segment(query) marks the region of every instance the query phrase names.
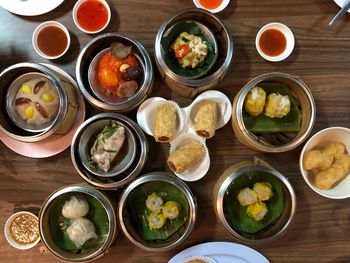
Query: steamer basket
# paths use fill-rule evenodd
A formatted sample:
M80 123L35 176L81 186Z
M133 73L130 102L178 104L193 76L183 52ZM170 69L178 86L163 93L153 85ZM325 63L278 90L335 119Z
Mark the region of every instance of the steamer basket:
M310 90L305 83L298 78L288 74L282 73L268 73L259 76L247 83L238 93L234 99L232 113L232 126L235 134L241 143L256 151L274 153L290 151L298 146L305 141L312 131L316 117L316 108L313 96ZM273 140L283 140L285 138L289 140L289 134L286 133L277 135L281 137L274 137L273 139L269 140L262 136L250 133L245 127L243 119L243 109L244 101L248 93L253 88L263 82L273 82L287 84L292 94L297 100L302 113L301 129L295 134L293 134L292 140L286 143L278 144L273 143Z
M265 162L255 157L253 160L241 162L230 166L224 171L215 184L213 192L213 204L217 218L226 230L234 237L246 243L257 244L273 240L285 232L287 228L290 224L294 216L296 208L296 197L292 186L289 182L287 178ZM224 200L228 188L234 181L238 177L253 172L261 172L268 173L276 177L279 181L283 190L285 202L284 210L280 216L268 226L256 233L252 234L247 233L236 230L233 228Z
M86 185L71 185L59 189L52 193L44 202L39 213L39 226L41 239L50 252L56 257L61 260L72 262L87 262L95 260L102 257L107 253L115 238L117 229L116 216L114 208L115 206L106 194ZM108 217L109 232L104 242L97 247L83 253L75 253L71 251L63 250L56 245L54 241L49 227L50 221L50 210L57 200L58 200L66 195L72 193L76 193L80 195L88 195L96 198L105 209Z
M229 68L233 55L233 43L231 35L224 24L214 15L202 9L187 9L179 12L167 21L162 24L158 32L156 37L154 50L156 63L161 75L168 87L180 95L185 97L192 98L204 91L215 88L224 78ZM202 23L211 30L217 40L218 48L218 57L216 62L212 69L204 76L197 79L187 79L173 73L166 64L163 55L161 41L166 31L180 21L188 21L190 20Z
M196 211L197 207L195 198L186 184L175 177L164 172L152 172L154 173L147 174L139 178L130 184L124 191L120 199L118 207L118 214L121 227L124 234L132 243L141 248L148 251L157 252L166 251L174 248L187 239L193 229L196 218ZM166 184L170 184L178 188L187 198L189 209L189 217L184 225L176 232L166 240L162 240L146 241L142 239L136 227L133 223L130 217L130 213L126 210L126 205L129 194L135 189L143 184L150 183L153 182L161 182Z

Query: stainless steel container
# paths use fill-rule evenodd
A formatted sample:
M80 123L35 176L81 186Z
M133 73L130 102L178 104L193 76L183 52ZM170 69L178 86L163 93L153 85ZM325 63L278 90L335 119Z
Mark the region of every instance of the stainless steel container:
M76 95L74 90L67 90L71 89L62 81L58 75L48 68L42 65L33 63L19 63L5 69L0 75L0 99L1 103L0 118L0 129L7 135L16 140L26 142L34 142L43 140L54 134L64 134L69 131L70 128L74 122L77 111ZM22 75L29 73L30 72L38 73L42 74L51 81L57 90L57 93L59 97L59 104L58 111L55 117L47 127L36 132L31 131L21 128L13 122L9 115L8 111L12 111L10 115L16 115L14 107L6 107L7 103L6 102L8 94L12 94L18 91L8 90L8 89L13 81ZM13 89L18 87L12 86Z
M108 34L103 34L91 40L82 50L77 60L76 71L77 83L86 100L92 105L97 108L108 111L123 112L128 112L134 109L144 101L151 93L153 84L153 70L150 58L145 48L137 41L131 38L115 33L106 33ZM111 47L112 42L121 42L126 45L130 45L134 48L132 50L138 58L140 58L144 74L143 79L134 96L123 99L115 103L109 103L96 96L92 90L89 82L88 75L90 65L95 57L102 51Z
M229 68L233 55L233 43L231 35L224 24L214 15L207 11L200 9L186 9L177 13L167 21L162 24L157 34L154 49L157 66L164 80L168 87L184 97L192 98L204 91L215 88L224 78ZM189 20L198 21L210 29L215 36L218 47L218 56L217 61L208 74L198 79L187 79L173 73L166 64L163 55L164 51L162 49L161 41L166 31L180 21L187 21Z
M298 78L288 74L276 72L278 73L269 73L258 76L246 84L237 94L234 99L232 113L232 126L235 133L240 142L256 151L275 153L288 151L293 149L300 145L311 133L316 117L316 108L313 96L310 90L305 83ZM301 109L302 118L301 125L301 129L296 134L292 134L292 139L284 144L278 145L274 144L272 140L268 140L262 136L260 136L250 133L245 127L243 119L243 109L244 101L249 91L254 87L264 82L274 82L286 84L289 88L292 94L298 101L298 105ZM290 134L288 134L288 139L289 139Z
M77 130L73 138L71 148L71 156L73 164L79 175L84 181L100 189L111 190L120 188L129 183L139 175L145 164L148 156L149 149L146 137L139 126L134 121L123 115L116 113L101 113L86 120ZM132 132L136 142L135 146L136 148L136 156L135 156L132 164L123 172L112 177L98 176L92 173L82 164L82 160L87 158L82 158L78 155L82 152L79 148L86 147L87 142L85 137L84 141L81 140L82 135L88 130L94 127L94 123L102 121L108 121L111 120L121 123L125 126Z
M216 215L219 221L232 236L244 242L256 244L257 243L262 243L273 240L285 232L287 228L291 223L295 213L296 207L296 197L292 186L289 182L287 178L265 162L255 157L253 160L241 162L233 165L227 168L218 179L214 187L213 194L213 203ZM285 201L283 213L273 222L266 228L254 234L245 233L234 229L229 219L227 209L225 206L224 199L229 186L234 183L235 179L243 175L252 174L255 172L263 172L268 173L276 177L279 181L282 187Z
M196 213L197 207L195 198L186 184L170 174L163 172L152 172L144 175L133 182L125 189L120 199L118 207L118 215L121 227L124 234L132 243L141 248L148 251L157 252L166 251L174 248L183 242L189 236L193 229L196 218ZM162 241L159 240L155 241L144 241L141 237L136 228L134 228L127 212L125 208L128 197L131 192L144 183L161 182L170 184L176 187L183 192L183 193L187 198L189 206L189 217L186 223L179 230L166 240Z
M59 189L52 193L44 202L39 213L39 226L41 239L50 252L56 257L61 260L72 262L87 262L95 260L103 256L107 253L115 238L117 230L116 216L114 208L115 206L106 194L86 185L71 185ZM105 209L108 217L108 221L109 231L105 241L96 248L80 253L74 253L60 249L55 243L52 237L49 226L50 222L50 210L57 200L70 193L84 194L82 195L89 195L98 200Z

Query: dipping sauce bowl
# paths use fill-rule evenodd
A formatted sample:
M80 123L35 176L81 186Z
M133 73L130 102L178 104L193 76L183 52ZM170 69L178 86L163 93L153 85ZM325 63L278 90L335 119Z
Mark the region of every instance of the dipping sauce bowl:
M58 22L54 21L48 21L39 25L34 31L32 39L32 43L35 50L41 57L48 59L56 59L62 57L66 53L69 48L70 44L70 36L69 32L65 26Z
M201 8L206 10L212 13L216 13L220 12L226 8L230 1L231 0L193 0L193 2L197 8Z
M109 23L111 18L111 11L109 6L107 2L103 0L80 0L76 2L76 3L73 9L73 20L76 26L82 31L89 34L93 34L98 33L105 29Z
M255 42L258 53L266 60L273 62L278 62L283 60L287 58L292 52L294 48L295 42L294 36L292 32L286 25L279 23L271 23L262 27L259 31L256 37L256 41Z

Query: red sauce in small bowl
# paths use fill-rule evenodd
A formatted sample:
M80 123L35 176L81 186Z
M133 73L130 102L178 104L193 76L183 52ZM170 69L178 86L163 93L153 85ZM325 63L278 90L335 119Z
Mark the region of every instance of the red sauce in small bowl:
M68 43L68 38L65 32L60 28L56 26L48 26L40 30L40 31L37 36L37 42L38 48L41 52L47 56L55 57L60 55L66 50Z
M108 20L108 11L105 5L101 2L97 0L88 0L80 5L77 11L77 20L81 28L85 29L84 30L93 32L102 29L106 24Z
M223 0L199 0L200 5L207 9L211 9L210 10L218 8L221 4L222 4Z
M282 54L285 50L286 49L287 41L285 36L280 30L274 29L268 29L262 33L260 38L259 41L259 46L262 52L269 56L278 56Z

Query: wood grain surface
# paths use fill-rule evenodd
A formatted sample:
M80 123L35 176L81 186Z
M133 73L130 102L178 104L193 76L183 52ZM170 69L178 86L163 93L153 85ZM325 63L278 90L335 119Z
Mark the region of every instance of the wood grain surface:
M316 102L317 110L317 119L312 133L331 126L341 126L350 128L350 15L346 14L333 28L328 26L329 21L340 10L332 0L232 0L228 7L217 16L228 26L234 41L234 57L227 76L218 89L223 92L232 100L237 92L251 79L263 73L276 71L288 73L298 76L310 87ZM198 218L192 234L182 245L168 252L158 253L145 252L132 244L119 232L118 236L107 255L96 262L158 263L166 262L177 253L190 246L209 241L219 241L240 242L228 234L217 221L214 212L212 198L212 188L221 172L231 164L257 156L270 163L288 178L295 189L298 204L294 220L284 235L269 243L251 247L262 253L273 263L284 262L328 262L335 263L350 262L350 200L332 200L319 196L308 187L300 174L298 161L302 145L290 152L278 154L261 154L242 145L235 136L231 126L228 124L218 131L215 137L207 141L211 157L211 168L203 180L188 184L198 200ZM25 209L39 209L45 198L57 188L82 181L72 165L69 149L53 157L42 159L35 159L24 157L12 151L0 141L0 226L2 230L6 220L14 211ZM72 18L72 11L75 1L67 0L54 11L35 17L20 17L0 8L0 68L2 69L15 63L27 61L49 63L34 52L31 42L32 33L39 23L49 20L55 20L64 24L71 32L72 42L68 54L58 60L49 62L60 67L75 77L76 60L80 51L94 36L79 31L74 24ZM112 20L105 32L117 32L137 39L144 45L151 56L155 73L155 82L152 96L160 96L173 99L186 107L191 101L179 97L170 91L161 80L154 62L153 46L156 34L161 24L179 10L194 7L192 0L154 0L150 1L138 0L108 0L112 10ZM258 54L255 48L255 37L258 30L268 22L280 22L288 25L295 34L296 44L294 51L288 59L279 63L270 63L263 60ZM59 262L51 254L39 251L42 243L29 251L20 251L13 248L7 243L1 229L0 234L0 262L19 263ZM150 147L150 155L143 173L160 170L167 171L166 158L169 146L157 144L148 136ZM87 104L89 117L94 111ZM135 119L135 112L127 114Z

